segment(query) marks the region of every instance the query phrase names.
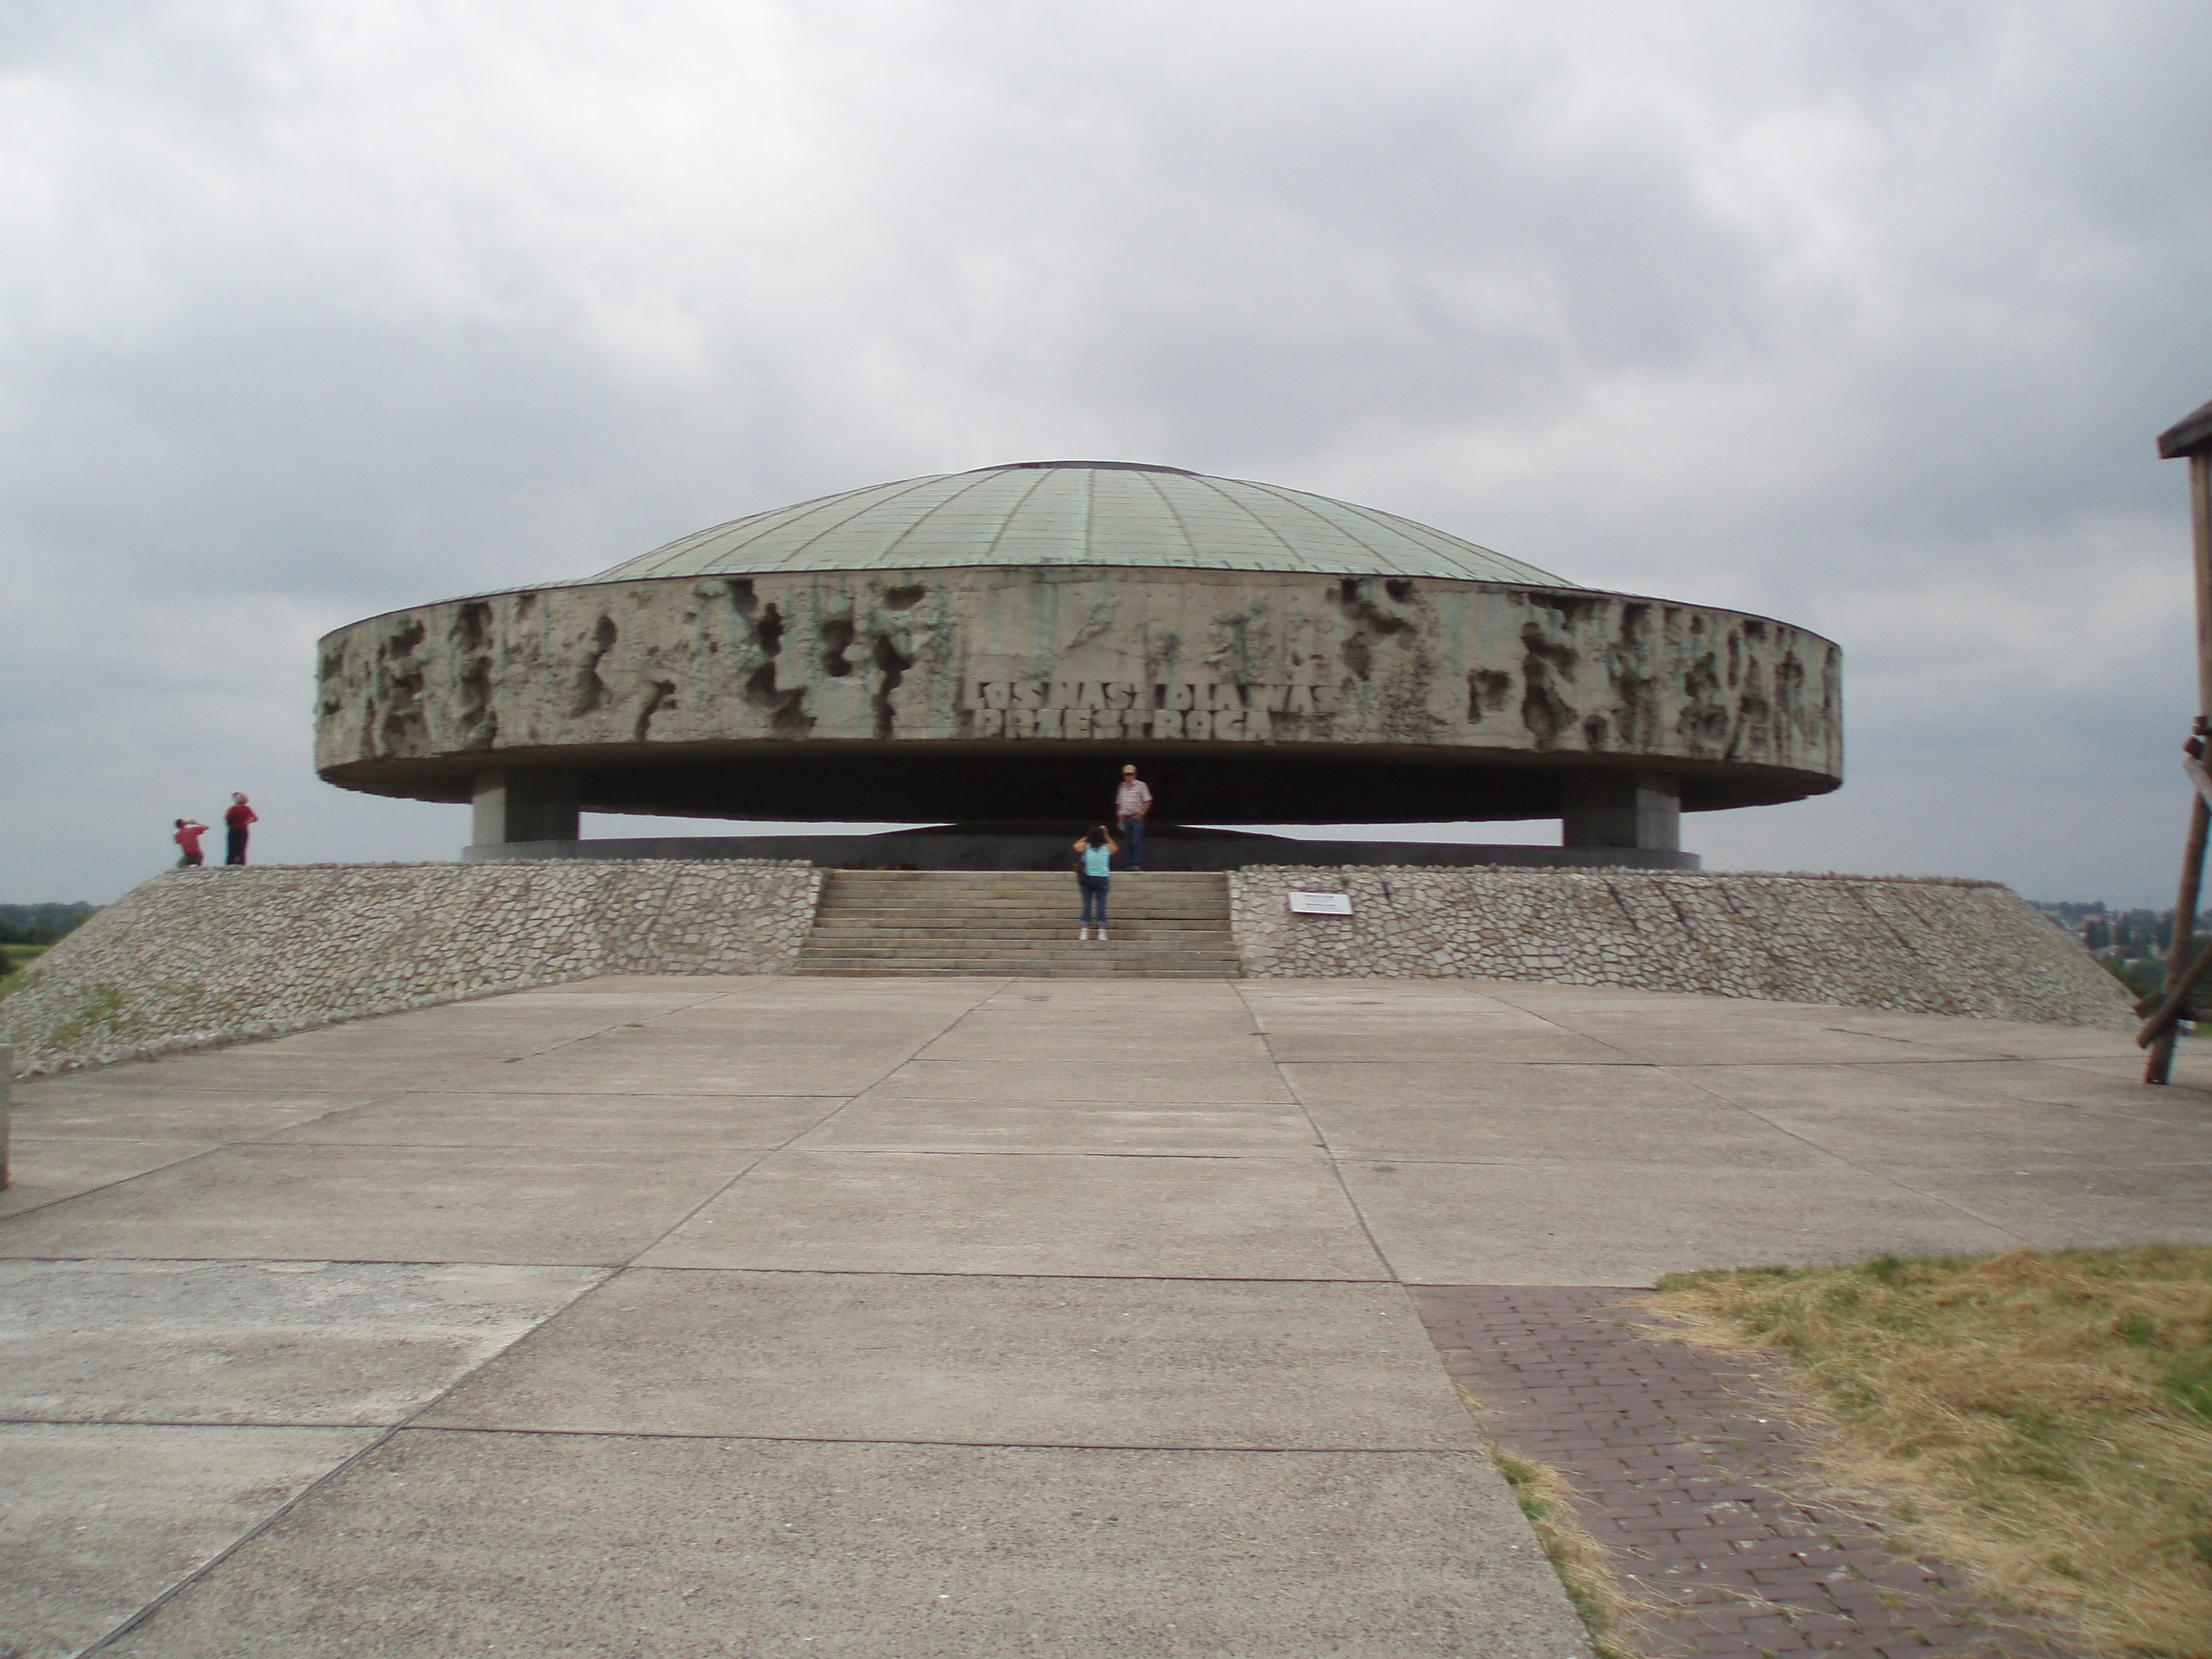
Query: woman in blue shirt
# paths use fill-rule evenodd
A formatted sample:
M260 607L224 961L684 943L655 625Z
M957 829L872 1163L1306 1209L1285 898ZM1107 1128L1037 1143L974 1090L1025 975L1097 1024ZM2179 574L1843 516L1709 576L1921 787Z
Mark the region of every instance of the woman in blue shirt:
M1082 924L1079 935L1079 940L1089 940L1095 915L1097 939L1107 940L1107 902L1111 856L1121 850L1109 831L1102 824L1073 844L1079 854L1079 879L1082 897Z

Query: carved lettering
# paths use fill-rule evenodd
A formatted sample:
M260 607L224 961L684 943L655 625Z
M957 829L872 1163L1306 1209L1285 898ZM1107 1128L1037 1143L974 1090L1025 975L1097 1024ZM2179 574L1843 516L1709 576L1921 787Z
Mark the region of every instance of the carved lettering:
M1275 717L1328 716L1340 711L1343 696L1335 687L1301 683L1182 682L1146 685L1137 682L1017 679L963 682L962 706L971 714L969 730L973 736L1106 740L1147 738L1223 742L1265 739Z

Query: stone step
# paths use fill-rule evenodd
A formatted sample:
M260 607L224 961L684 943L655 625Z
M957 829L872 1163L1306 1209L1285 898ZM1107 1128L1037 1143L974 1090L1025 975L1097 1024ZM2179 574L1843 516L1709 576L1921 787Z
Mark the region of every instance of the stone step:
M1114 950L1110 945L1075 945L1072 941L1068 949L1018 952L909 951L826 951L809 954L800 959L801 967L820 963L962 963L1015 966L1051 963L1068 965L1203 967L1210 970L1234 970L1237 961L1231 953L1150 952Z
M802 946L794 971L801 974L1071 977L1121 975L1206 978L1236 977L1240 970L1230 927L1226 878L1216 872L1118 873L1109 900L1111 939L1088 941L1079 939L1080 891L1071 872L827 872L814 927Z
M1079 911L1065 907L1049 911L928 911L922 909L883 911L824 911L816 926L863 929L872 927L908 931L917 929L976 929L980 927L1012 927L1015 929L1079 925ZM1149 915L1128 914L1109 906L1109 921L1169 933L1188 933L1192 931L1225 931L1218 915Z
M897 916L921 915L968 916L1052 915L1080 909L1078 892L1074 889L1048 900L1002 900L968 903L921 897L906 903L872 896L863 903L833 898L823 909L825 915ZM1113 892L1108 903L1133 914L1173 919L1219 919L1222 912L1210 905L1153 900Z
M1047 903L1063 901L1081 890L1073 878L1054 878L1047 883L1027 888L957 888L949 886L892 885L843 886L825 883L823 897L836 903L905 905L917 903L966 904ZM1225 902L1224 893L1200 889L1158 887L1116 878L1109 890L1146 903L1210 907Z
M835 961L795 964L791 972L799 977L822 975L933 975L951 976L1060 977L1195 977L1232 980L1241 976L1241 969L1234 965L1146 962L1104 963L1069 961L992 962L947 961L921 959Z
M803 963L836 957L857 959L896 960L908 957L1012 962L1079 952L1087 960L1098 954L1157 961L1192 961L1214 964L1237 961L1236 951L1221 944L1194 949L1114 938L1108 941L1079 941L1071 935L1054 940L981 942L973 944L913 941L893 944L835 941L802 950L797 960Z
M833 887L1040 887L1047 884L1076 879L1073 865L1067 869L824 869L822 882ZM1224 878L1218 869L1112 869L1113 878L1144 887L1218 887Z
M841 939L806 941L800 952L802 959L825 956L1004 956L1008 957L1069 953L1128 955L1164 958L1169 957L1234 960L1236 953L1230 940L1219 939L1193 944L1129 937L1112 929L1109 940L1079 939L1072 928L1061 934L1024 939L965 939L947 935L927 940Z
M1081 890L1075 878L1054 878L1032 887L975 887L872 884L853 887L825 882L823 896L839 902L880 903L946 902L1000 903L1046 902ZM1116 877L1111 879L1111 890L1151 902L1210 905L1222 902L1224 895L1200 888L1159 886Z
M822 877L836 883L890 883L893 880L909 880L913 883L975 883L992 885L1000 883L1031 883L1035 880L1068 880L1075 872L1075 860L1070 860L1066 869L825 869ZM1130 880L1149 880L1152 883L1221 883L1224 878L1218 869L1122 869L1115 864L1115 879L1127 875Z
M1231 979L1242 976L1240 969L1210 969L1141 965L1102 969L1090 965L1066 967L1027 965L994 969L964 965L939 965L924 963L911 963L891 965L799 964L793 972L812 976L900 977L915 976L1041 979L1109 977L1122 973L1150 979Z

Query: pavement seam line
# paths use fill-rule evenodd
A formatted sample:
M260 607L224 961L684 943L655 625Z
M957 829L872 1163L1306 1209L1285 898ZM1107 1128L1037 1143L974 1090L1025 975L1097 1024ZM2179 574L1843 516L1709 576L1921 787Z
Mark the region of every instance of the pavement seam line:
M619 1279L644 1252L657 1246L759 1164L769 1153L764 1152L693 1206L637 1252L617 1264L547 1264L599 1267L604 1268L599 1279L562 1306L533 1325L507 1345L471 1366L401 1419L386 1428L370 1443L339 1462L300 1492L199 1566L143 1605L122 1623L81 1650L81 1659L86 1659L108 1647L149 1619L163 1606L196 1583L253 1540L263 1534L324 1486L358 1462L382 1448L427 1412L434 1409L459 1389L474 1380L483 1369L536 1339L542 1331ZM621 1029L621 1022L605 1026L586 1036L603 1035L608 1030ZM534 1054L550 1053L570 1045L563 1042L550 1048L531 1051ZM259 1261L268 1258L224 1258L221 1260ZM588 1037L579 1037L570 1042L585 1041ZM786 1146L796 1134L781 1144ZM843 1109L842 1104L829 1114ZM843 1104L851 1103L848 1097Z
M1487 1455L1480 1446L1212 1444L1188 1443L994 1440L847 1435L769 1435L707 1431L530 1427L456 1424L395 1425L412 1434L628 1440L730 1442L759 1444L948 1447L1048 1451L1107 1451L1132 1453L1206 1453L1229 1455L1368 1455L1471 1460L1488 1465ZM225 1427L228 1425L180 1425Z
M661 1245L773 1156L789 1150L797 1140L828 1124L856 1101L910 1063L920 1052L974 1010L964 1010L949 1024L927 1038L904 1059L856 1093L842 1097L833 1096L815 1097L840 1100L830 1110L746 1163L745 1166L698 1201L641 1249L622 1261L617 1273L635 1267L641 1256Z
M1395 1266L1375 1237L1367 1218L1345 1179L1341 1163L1306 1103L1285 1070L1283 1062L1274 1056L1273 1042L1265 1032L1260 1033L1279 1083L1306 1122L1315 1144L1327 1159L1340 1193L1350 1209L1376 1261L1382 1265L1389 1282L1405 1288ZM1242 1000L1245 998L1241 981L1231 984L1231 990ZM1248 1013L1254 1012L1247 1002Z
M823 1128L855 1103L919 1059L925 1049L958 1027L968 1017L1011 986L1012 981L1003 981L997 989L969 1004L919 1043L911 1052L879 1076L859 1090L838 1098L841 1103L806 1128L771 1151L776 1152L788 1150L796 1140Z
M126 1620L80 1650L75 1659L88 1659L116 1643L281 1522L323 1488L386 1445L422 1415L437 1407L483 1370L620 1275L621 1267L605 1270L599 1279L493 1354L486 1356L396 1422L384 1428L372 1441L332 1467L198 1566L142 1606Z
M1769 1117L1748 1103L1735 1099L1693 1078L1683 1079L1738 1112L1870 1179L1942 1206L2000 1233L2019 1243L2026 1243L2026 1238L2015 1230L1978 1213L1965 1205L1916 1187L1903 1179L1870 1169L1845 1154L1822 1145Z
M1395 1267L1374 1236L1371 1225L1345 1178L1342 1163L1274 1053L1273 1041L1263 1032L1262 1040L1285 1090L1291 1094L1326 1156L1338 1186L1373 1251L1413 1316L1418 1328L1427 1334L1420 1299L1413 1288L1401 1278ZM1490 1443L1480 1419L1469 1406L1465 1394L1450 1373L1431 1337L1429 1349L1447 1383L1459 1398L1478 1440L1474 1453L1518 1512L1518 1500L1497 1456L1489 1449ZM1586 1625L1577 1608L1568 1583L1532 1520L1521 1512L1528 1542L1546 1559L1573 1623ZM1242 984L1232 988L1243 998ZM1595 1639L1595 1632L1585 1632L1586 1637Z
M240 1142L222 1142L205 1147L201 1151L128 1176L10 1211L0 1218L0 1227L16 1218L37 1213L53 1206L89 1197L226 1150Z

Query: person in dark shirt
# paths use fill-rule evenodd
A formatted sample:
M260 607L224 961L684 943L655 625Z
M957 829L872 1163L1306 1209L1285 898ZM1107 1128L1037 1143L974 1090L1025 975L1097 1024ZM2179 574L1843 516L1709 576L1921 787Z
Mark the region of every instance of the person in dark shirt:
M250 808L246 793L237 792L234 796L234 803L224 813L227 828L226 866L241 866L246 865L249 826L258 821L258 815Z
M200 839L208 831L208 826L198 821L180 818L175 821L175 832L173 839L182 850L179 867L198 867L204 864Z

